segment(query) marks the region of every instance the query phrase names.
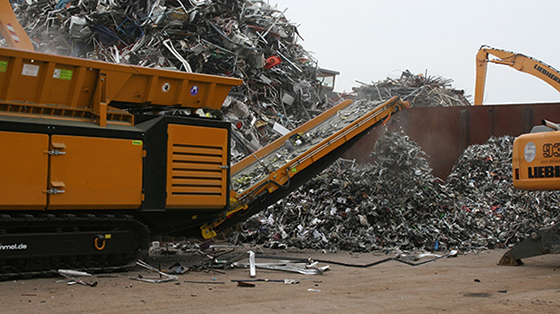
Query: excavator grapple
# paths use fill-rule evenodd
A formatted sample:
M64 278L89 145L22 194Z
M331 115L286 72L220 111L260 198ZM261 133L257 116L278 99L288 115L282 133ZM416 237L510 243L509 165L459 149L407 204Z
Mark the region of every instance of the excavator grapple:
M534 232L526 239L504 254L498 263L499 265L512 266L518 266L523 265L522 259L547 254L556 254L560 253L560 225L557 224L553 226L539 229L540 230Z

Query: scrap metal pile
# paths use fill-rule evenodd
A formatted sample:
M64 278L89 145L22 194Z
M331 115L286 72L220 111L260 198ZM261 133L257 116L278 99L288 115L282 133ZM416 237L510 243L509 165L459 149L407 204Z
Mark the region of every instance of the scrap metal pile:
M471 145L457 162L446 183L433 176L423 151L407 136L402 133L387 133L378 140L371 156L371 163L362 167L342 160L326 170L286 198L253 217L244 224L241 232L235 234L234 240L254 244L263 244L269 247L291 247L321 249L330 251L345 250L357 251L442 250L455 248L464 252L512 245L524 238L537 228L553 224L559 220L559 193L542 191L521 191L513 188L511 177L511 165L512 137L491 138L485 145Z
M455 106L468 106L472 105L465 95L463 90L454 89L451 84L453 80L435 76L419 74L415 75L407 70L401 73L400 78L396 79L390 78L370 84L365 84L360 87L355 89L356 94L359 99L380 100L387 100L397 95L404 100L409 101L412 107L433 107L440 106L444 107Z
M245 84L235 89L225 102L222 114L225 120L233 124L234 162L278 138L284 129L293 129L314 117L333 104L326 98L321 82L323 78L316 59L297 42L301 39L296 25L287 19L282 11L262 0L137 0L131 1L109 0L34 0L13 3L14 10L20 22L32 40L37 51L99 60L117 63L174 69L184 71L242 78ZM170 111L178 115L182 112Z

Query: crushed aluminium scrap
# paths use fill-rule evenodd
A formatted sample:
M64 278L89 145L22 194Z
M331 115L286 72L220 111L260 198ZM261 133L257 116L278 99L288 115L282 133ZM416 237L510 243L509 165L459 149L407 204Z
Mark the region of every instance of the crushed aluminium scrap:
M556 223L559 219L559 198L557 192L545 191L521 191L513 188L511 177L511 156L513 137L490 138L484 145L471 145L457 162L446 183L433 176L423 151L404 133L387 133L379 139L371 156L371 163L362 167L342 160L326 170L283 200L254 216L243 225L242 231L236 234L232 241L262 244L272 247L293 247L331 250L371 251L382 250L442 250L454 248L463 251L479 250L512 245L525 238L536 229Z

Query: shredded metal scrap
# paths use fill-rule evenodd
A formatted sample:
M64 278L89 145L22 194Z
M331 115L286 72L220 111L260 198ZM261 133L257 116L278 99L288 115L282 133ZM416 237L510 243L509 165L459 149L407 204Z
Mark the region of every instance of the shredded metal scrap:
M559 200L557 192L543 191L521 191L513 188L511 176L511 165L512 137L491 138L483 145L471 145L457 162L446 183L433 176L422 151L413 141L402 133L387 133L376 143L370 165L359 166L342 161L330 167L314 179L276 204L249 219L235 239L239 241L266 245L270 247L294 247L330 250L377 251L425 250L429 251L458 249L464 252L513 245L540 227L553 224L559 220Z
M531 232L540 228L552 225L560 220L560 195L558 191L528 191L514 189L512 182L512 151L514 138L510 136L505 136L498 138L492 137L483 145L473 145L469 147L457 162L448 180L448 185L455 191L456 195L458 212L462 215L462 226L468 232L473 232L477 235L473 240L473 244L484 247L514 244L529 236Z

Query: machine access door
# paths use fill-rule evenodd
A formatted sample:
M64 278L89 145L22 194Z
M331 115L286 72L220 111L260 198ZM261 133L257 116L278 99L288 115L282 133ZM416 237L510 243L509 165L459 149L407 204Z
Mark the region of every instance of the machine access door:
M46 192L47 188L48 162L49 136L44 134L36 134L0 131L0 167L0 210L5 209L40 210L45 208L47 200Z
M53 135L51 139L50 176L48 182L49 188L48 209L135 209L140 207L142 200L142 181L143 145L142 141L136 140L57 135Z
M167 189L166 208L181 208L214 209L225 208L228 192L229 155L228 150L228 130L226 129L187 125L180 125L170 124L168 128L167 175Z

